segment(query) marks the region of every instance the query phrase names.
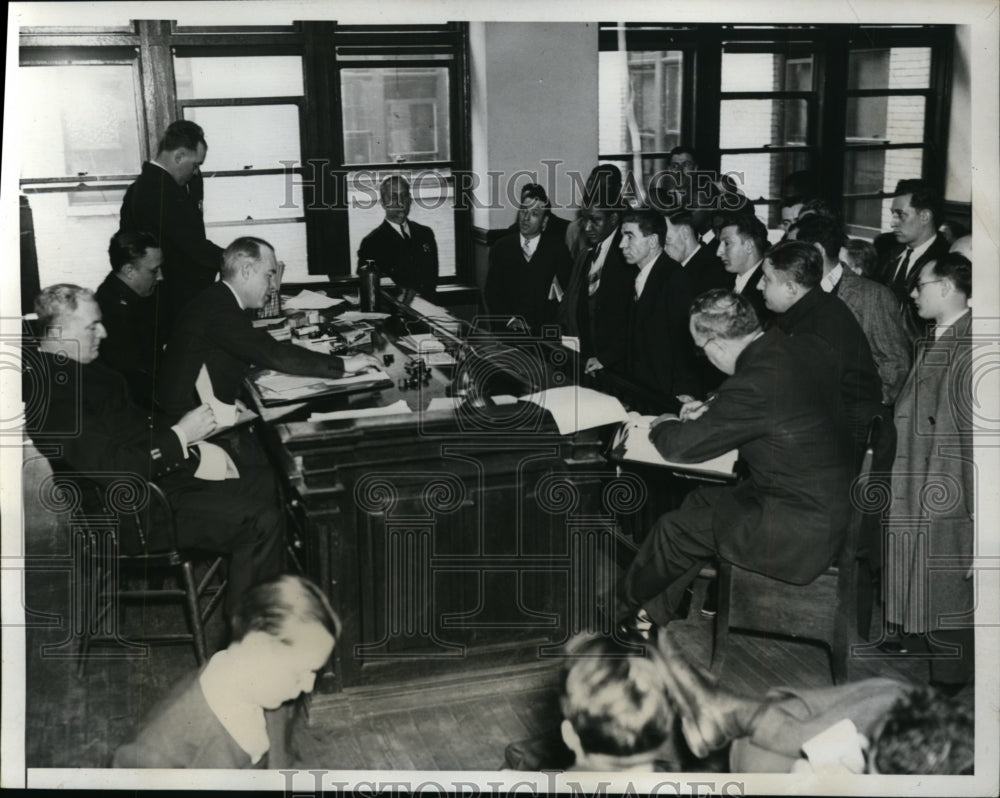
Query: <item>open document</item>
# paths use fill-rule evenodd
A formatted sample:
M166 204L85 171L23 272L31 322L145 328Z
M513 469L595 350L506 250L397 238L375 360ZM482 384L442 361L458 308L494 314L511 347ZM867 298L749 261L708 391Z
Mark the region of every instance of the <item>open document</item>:
M218 426L212 433L213 435L230 428L258 418L257 414L238 403L234 405L224 404L215 395L207 367L203 362L195 382L195 386L200 402L211 407Z
M564 435L604 425L628 420L628 414L618 399L595 390L578 386L563 386L520 397L522 401L531 402L549 411L556 423L560 433Z
M391 386L393 381L382 369L372 369L339 378L330 378L290 375L269 370L260 372L253 380L265 405L281 404L300 401L321 396L352 393L367 390L373 390Z
M640 462L669 468L673 470L726 478L732 478L739 451L734 449L710 460L699 463L682 463L665 459L656 448L650 439L649 434L652 423L658 416L645 416L629 412L627 420L617 432L611 447L612 457L623 462Z

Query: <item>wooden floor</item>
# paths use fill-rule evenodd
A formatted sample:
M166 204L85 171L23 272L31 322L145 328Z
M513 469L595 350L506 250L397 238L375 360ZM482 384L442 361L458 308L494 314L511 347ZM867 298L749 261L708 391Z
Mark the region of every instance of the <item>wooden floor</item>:
M328 769L485 770L501 768L506 744L550 730L558 724L558 660L538 659L516 666L445 675L388 689L353 688L336 695L314 695L307 722L298 732L297 745L303 766ZM106 767L115 748L132 737L154 703L196 663L188 646L154 647L144 656L102 649L110 658L89 660L84 677L77 678L71 649L45 651L68 638L65 620L52 626L28 628L25 750L28 767ZM826 650L810 644L736 634L720 680L722 685L748 695L760 695L775 685L822 686L832 683ZM69 575L57 572L35 572L26 580L26 608L35 613L51 612L64 617L68 599ZM669 627L693 660L709 665L712 621L698 611L707 585L699 580L690 618ZM927 680L925 660L897 659L858 661L857 678L881 674L914 681ZM27 533L29 555L65 555L65 534L56 523L33 524ZM150 628L183 630L180 608L157 607L142 619L132 612L125 622ZM215 621L208 629L210 643L222 640L221 623Z

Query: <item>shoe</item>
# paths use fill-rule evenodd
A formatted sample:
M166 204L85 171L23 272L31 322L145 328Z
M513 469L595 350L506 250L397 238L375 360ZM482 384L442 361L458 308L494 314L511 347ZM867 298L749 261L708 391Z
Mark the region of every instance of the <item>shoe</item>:
M710 617L715 617L717 614L718 600L718 584L716 579L712 579L707 586L704 600L700 611L703 616Z
M750 720L761 705L756 701L719 689L713 676L687 660L664 629L656 637L664 668L664 678L669 694L682 718L682 729L691 751L699 758L705 758L713 751L721 748L733 740L746 735L750 730Z

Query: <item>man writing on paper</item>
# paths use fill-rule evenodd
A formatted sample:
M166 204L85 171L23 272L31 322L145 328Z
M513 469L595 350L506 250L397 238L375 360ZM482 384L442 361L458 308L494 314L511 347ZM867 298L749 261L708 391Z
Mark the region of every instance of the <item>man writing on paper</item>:
M202 405L190 410L172 424L157 414L150 417L130 400L124 378L97 359L105 333L98 304L89 290L65 283L44 289L35 300L40 336L35 356L25 358L24 380L26 404L39 406L41 411L27 413L26 430L38 444L59 444L53 467L101 482L135 476L141 480L152 479L163 489L174 511L179 545L231 554L225 610L230 617L244 591L256 582L277 575L283 566L284 520L269 471L242 465L238 472L220 447L202 441L217 428L212 408ZM160 550L170 542L156 538L163 530L155 524L149 529L148 550ZM122 550L135 550L139 544L123 526L117 538ZM31 392L44 397L44 402L31 402Z
M827 346L817 336L788 337L777 327L765 333L749 299L718 288L698 297L690 309L690 331L695 344L718 369L728 375L711 403L688 402L681 408L680 419L662 417L650 427L649 437L664 458L680 462L699 463L738 447L750 477L734 486L699 487L687 496L681 507L660 517L643 543L625 578L625 598L630 614L626 625L642 633L652 622L662 626L674 618L685 590L707 560L718 556L746 568L796 584L806 584L826 568L840 549L849 516L849 486L852 473L851 453L834 370L824 367L830 356Z
M264 329L256 329L246 311L262 307L273 291L278 268L274 250L265 240L244 236L231 243L224 252L221 280L207 288L186 307L177 319L167 346L157 384L157 399L169 417L175 418L197 404L196 379L205 365L216 398L224 404L234 404L251 366L255 365L290 374L337 378L375 364L374 358L361 355L338 357L315 352L288 342L277 342Z

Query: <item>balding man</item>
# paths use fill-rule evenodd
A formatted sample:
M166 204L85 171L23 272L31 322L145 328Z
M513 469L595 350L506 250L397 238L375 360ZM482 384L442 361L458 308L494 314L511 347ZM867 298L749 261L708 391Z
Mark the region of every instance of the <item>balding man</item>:
M217 427L213 411L208 405L196 406L175 420L143 411L130 400L123 377L97 360L105 335L100 308L89 290L63 283L42 290L35 303L40 335L37 357L26 358L25 385L45 398L43 411L27 415L27 432L35 441L59 452L53 467L105 484L133 475L140 480L152 479L163 489L174 511L179 546L231 554L225 608L227 616L234 611L243 592L255 582L275 576L282 568L284 522L270 471L252 466L240 466L238 478L226 478L225 458L218 447L202 442ZM149 551L160 551L174 544L165 537L164 525L153 524L146 532L145 545ZM118 531L118 542L124 552L144 545L125 525Z
M199 402L194 385L202 365L206 365L216 398L227 404L234 404L252 365L290 374L339 377L372 364L372 359L365 356L338 357L315 352L289 342L278 342L265 330L255 328L246 310L262 307L275 288L277 262L272 245L261 239L243 236L231 243L224 252L222 279L207 288L187 306L176 320L157 379L157 399L169 417L178 417Z
M430 301L434 300L439 268L436 240L432 229L409 219L412 197L409 182L399 174L385 179L380 186L380 201L385 213L385 220L362 240L358 253L358 266L372 259L382 275L391 277L398 286L418 294Z
M190 120L177 120L168 127L159 144L157 155L152 161L144 163L139 177L126 191L120 213L120 230L124 232L145 232L155 236L163 250L163 313L171 321L183 305L215 280L222 261L222 248L207 239L202 211L202 188L200 168L206 158L207 146L202 128Z

